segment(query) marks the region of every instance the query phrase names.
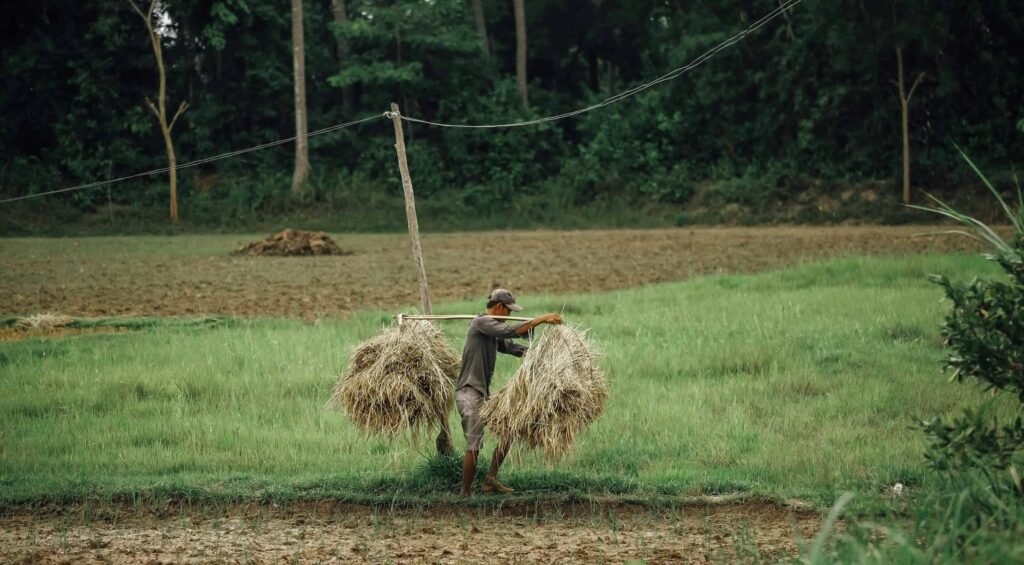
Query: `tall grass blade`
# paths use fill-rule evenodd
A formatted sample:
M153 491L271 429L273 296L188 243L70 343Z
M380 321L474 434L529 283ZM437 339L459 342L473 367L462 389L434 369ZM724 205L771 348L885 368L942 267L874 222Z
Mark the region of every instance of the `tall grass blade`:
M817 535L812 545L809 560L810 563L823 563L827 562L824 553L826 543L831 536L836 523L846 505L853 499L853 492L844 492L832 507L821 530Z
M1003 198L999 192L983 173L963 150L954 142L954 146L960 155L968 164L989 190L995 197L1002 207L1007 216L1014 226L1015 229L1018 233L1024 229L1024 218L1019 217L1019 214L1015 213Z
M986 243L1003 253L1007 253L1012 251L1011 247L997 233L984 223L971 217L957 211L935 197L928 195L932 199L940 206L937 208L915 205L907 205L907 207L941 215L974 229L978 232L979 236L972 238Z
M936 197L928 194L928 198L934 202L937 206L906 205L910 208L940 215L955 221L974 230L979 235L973 239L986 242L991 246L1001 255L1008 257L1019 257L1019 253L1015 251L1012 245L1001 237L991 228L983 222L956 210ZM968 164L1000 204L1009 221L1018 235L1024 233L1024 200L1019 182L1014 172L1015 181L1017 185L1018 205L1018 210L1014 211L991 182L962 149L957 144L953 143L960 155ZM947 233L967 234L956 230Z
M940 231L927 232L919 234L914 234L913 237L926 237L942 235L958 235L972 239L981 243L985 243L985 240L972 233L961 230L944 230Z

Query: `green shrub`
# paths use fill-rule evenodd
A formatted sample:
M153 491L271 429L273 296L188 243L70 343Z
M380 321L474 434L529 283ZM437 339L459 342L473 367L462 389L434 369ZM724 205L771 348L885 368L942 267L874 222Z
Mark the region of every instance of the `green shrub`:
M938 207L930 210L959 222L969 230L962 233L986 243L993 249L986 257L998 263L1006 275L1005 280L981 280L976 278L966 283L954 282L940 275L931 279L942 287L953 306L947 317L942 334L952 351L947 360L947 367L953 370L953 376L960 382L970 381L978 383L995 394L1010 393L1024 407L1024 201L1019 195L1016 209L1010 206L968 157L960 152L999 202L1013 229L1012 237L1005 239L995 230L976 219L965 215L937 200ZM992 492L1002 497L1021 497L1024 492L1017 466L1024 451L1024 420L1019 416L1006 424L985 416L984 411L967 411L948 422L939 417L921 423L931 442L927 457L931 465L955 483L963 483L966 475L980 475L987 481ZM988 498L975 497L979 503Z
M825 550L825 544L837 515L850 498L840 498L815 544L803 552L805 563L870 562L930 563L956 561L987 562L1021 562L1024 558L1024 489L1020 469L1024 452L1024 419L1019 415L1010 422L1001 422L987 409L1011 393L1024 411L1024 203L1018 187L1018 207L1012 208L975 164L961 151L961 155L999 202L1014 233L1006 239L998 231L934 198L937 207L911 206L919 210L940 214L963 225L967 230L950 230L986 243L992 249L985 257L999 264L1006 277L1002 280L984 280L976 278L963 284L935 274L930 279L942 287L952 306L941 333L951 350L945 363L959 382L973 382L994 393L991 401L977 410L966 410L952 419L937 417L919 423L930 442L925 457L940 478L933 491L916 503L914 526L907 533L891 515L887 525L855 521Z

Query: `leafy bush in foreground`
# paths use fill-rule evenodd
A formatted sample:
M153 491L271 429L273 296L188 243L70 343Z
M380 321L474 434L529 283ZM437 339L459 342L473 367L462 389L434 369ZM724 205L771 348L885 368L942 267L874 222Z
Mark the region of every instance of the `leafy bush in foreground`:
M935 274L930 279L942 287L952 306L941 333L952 350L946 361L958 382L974 380L994 393L990 405L1003 393L1012 393L1020 404L1017 417L1009 422L999 422L984 408L965 411L950 420L938 417L919 423L930 442L926 455L929 465L942 476L938 488L916 506L914 526L908 534L897 526L856 522L826 551L824 542L831 534L836 517L849 500L848 495L838 500L821 535L804 554L804 562L897 562L926 563L956 561L1013 562L1024 560L1024 487L1020 472L1024 451L1024 369L1024 202L1018 186L1018 204L1014 210L967 156L959 152L1002 206L1014 233L1006 240L998 232L976 219L959 212L937 199L937 208L916 207L960 222L968 231L952 230L985 243L993 250L984 256L998 263L1006 274L1005 280L983 280L975 278L964 284Z
M988 244L993 249L986 257L998 263L1007 275L1005 280L980 280L976 278L966 283L958 283L941 276L933 276L932 280L942 286L953 307L945 322L942 334L953 351L947 359L947 366L959 382L972 379L994 394L1012 393L1024 409L1024 201L1018 192L1018 206L1014 210L964 154L964 159L969 163L1002 206L1013 229L1012 237L1007 241L994 230L977 220L962 214L938 201L939 207L931 210L958 221L971 230L965 234ZM983 492L971 497L982 514L998 513L999 499L1024 497L1024 489L1018 468L1024 449L1024 419L1019 415L1008 424L987 418L983 411L966 411L948 422L940 417L921 423L931 442L927 457L930 465L956 485L967 487L967 475L978 475L998 499L993 499Z

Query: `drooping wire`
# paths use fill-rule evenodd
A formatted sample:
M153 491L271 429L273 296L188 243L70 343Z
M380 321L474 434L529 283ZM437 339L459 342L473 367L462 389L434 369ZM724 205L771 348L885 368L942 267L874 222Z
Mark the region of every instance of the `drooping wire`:
M476 129L521 127L569 118L601 108L635 95L642 91L667 81L672 80L699 66L719 52L737 43L775 18L802 2L804 0L787 0L740 32L712 48L689 63L653 80L611 96L596 104L568 112L519 122L496 124L452 124L436 122L390 112L371 116L315 131L307 134L309 138L343 129L383 117L388 118L398 117L406 121L440 127ZM146 176L168 172L170 166L107 180L15 197L0 200L0 204L63 193L84 190ZM275 141L177 165L175 169L180 170L296 141L296 136Z
M568 118L598 109L632 96L642 91L666 81L675 79L703 63L722 50L733 45L804 0L787 0L778 7L753 23L744 30L733 36L696 58L686 65L669 72L651 81L619 93L593 105L564 113L524 121L498 124L454 124L435 122L408 116L399 116L405 121L440 127L476 129L521 127Z
M63 193L85 190L136 178L169 172L171 167L161 168L96 182L10 198L0 200L0 204ZM185 163L176 165L174 170L180 170L261 150L292 142L296 140L298 136L294 136L278 140ZM306 137L309 138L340 130L382 117L378 114L372 116L325 128L308 133Z

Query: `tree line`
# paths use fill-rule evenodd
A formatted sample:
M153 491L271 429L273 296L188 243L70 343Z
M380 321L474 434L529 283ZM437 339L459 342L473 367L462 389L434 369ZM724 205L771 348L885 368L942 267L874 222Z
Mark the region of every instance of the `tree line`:
M520 121L588 106L686 64L783 4L778 0L468 0L291 0L291 5L263 0L46 0L5 6L0 61L6 88L0 91L0 196L18 196L167 166L295 135L385 111L396 101L404 114L439 122L477 124ZM1008 171L1024 149L1024 52L1014 46L1024 30L1024 4L1010 0L943 2L935 0L805 0L692 71L621 102L569 119L516 129L462 130L407 124L409 158L417 193L464 215L485 211L496 202L564 208L600 201L680 207L695 198L758 206L812 183L884 180L903 199L919 198L910 186L957 185L962 179L953 141L984 163ZM294 154L277 148L182 171L179 192L183 207L199 219L244 218L299 209L371 206L380 193L400 193L388 121L381 120L295 143ZM151 177L58 197L60 205L80 213L113 204L167 210L168 178Z

